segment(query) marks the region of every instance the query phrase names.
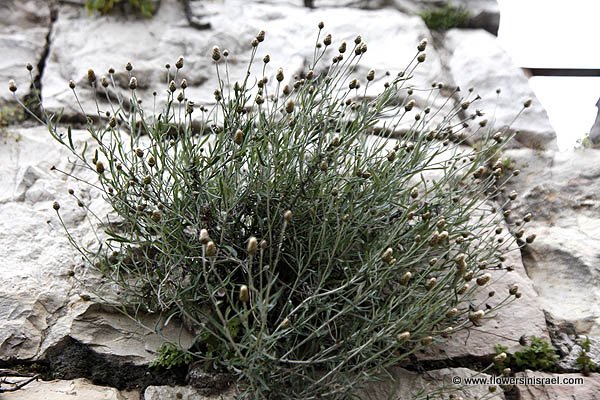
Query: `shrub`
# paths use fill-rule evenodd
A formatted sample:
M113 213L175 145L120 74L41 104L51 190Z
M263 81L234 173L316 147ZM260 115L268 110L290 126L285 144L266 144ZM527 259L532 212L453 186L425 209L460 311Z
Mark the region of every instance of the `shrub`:
M86 9L91 13L98 12L104 15L110 13L116 6L120 6L127 12L138 12L145 17L152 17L155 11L155 0L85 0Z
M331 36L322 37L321 25L313 59L305 70L287 86L283 70L271 71L268 56L255 62L264 31L253 40L248 73L238 82L228 75L228 52L212 49L217 77L214 106L197 105L186 98L187 81L180 81L183 57L167 72L166 105L158 115L138 103L137 77L129 70L129 98L111 95L103 84L118 92L111 73L99 83L92 69L87 75L95 93L104 91L111 104L98 102L98 114L86 124L93 146L75 146L71 132L47 117L50 134L71 151L78 165L98 176L91 184L102 193L114 212L103 220L104 235L97 250L86 248L69 235L90 266L100 271L109 286L116 283L123 289L122 303L133 316L138 309L182 320L196 333L196 342L187 352L210 367L240 377L241 399L346 399L360 386L385 374L387 368L443 340L456 331L480 324L495 308L520 296L514 287L494 303L485 287L490 281L488 270L511 269L502 262L513 237L498 227L505 204L491 205L503 186L503 163L490 165L509 136L488 133L478 149L461 146L469 137L467 108L479 98L454 91L459 107L441 94L442 83L423 90L429 100L416 103L415 90L409 84L414 69L425 60L426 41L419 43L418 53L404 71L389 79L378 95L369 94L378 81L373 70L358 76L359 61L368 48L359 36L351 46L332 49ZM261 76L253 79L250 68L257 62L263 65ZM480 122L474 134L491 128ZM432 103L441 99L444 106L435 108ZM160 353L179 355L170 348ZM59 203L53 206L62 219ZM333 53L333 62L323 61Z
M448 3L441 7L437 7L423 11L420 15L427 27L433 30L447 30L453 28L467 27L471 16L467 9L460 7L456 7Z

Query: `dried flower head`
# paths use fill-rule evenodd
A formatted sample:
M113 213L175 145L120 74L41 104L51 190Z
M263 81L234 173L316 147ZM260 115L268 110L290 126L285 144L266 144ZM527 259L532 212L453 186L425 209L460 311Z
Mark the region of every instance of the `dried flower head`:
M276 76L276 80L279 82L283 81L284 77L283 69L281 68L280 67L277 71Z
M491 274L487 273L477 278L476 281L477 285L482 286L483 286L488 283L491 279Z
M52 208L56 211L58 211L60 208L60 204L58 202L54 201L52 205Z
M94 73L93 69L88 69L87 76L88 82L93 85L96 81L97 80L95 72Z
M97 173L102 174L104 173L105 169L103 164L102 161L97 161L96 164L96 169Z
M125 68L128 72L132 71L133 67L131 62L127 62L127 63L125 67Z
M177 60L175 64L176 68L179 69L183 68L184 64L184 57L182 56L180 56Z
M293 100L290 100L286 103L285 107L285 111L289 114L291 114L294 110L295 104Z
M342 42L339 47L338 49L339 53L345 53L346 49L347 49L347 45L346 42Z
M221 53L219 47L215 46L212 49L211 56L212 60L216 62L220 60L221 58Z
M324 39L323 42L324 45L327 46L331 45L332 41L332 37L331 34L327 34Z
M424 52L420 52L417 56L417 61L420 63L424 62L426 59L426 53Z
M169 90L172 94L173 93L177 90L177 88L176 84L174 80L171 80L169 84Z
M131 77L129 83L129 87L132 91L133 90L137 89L138 85L137 78L135 77Z
M525 108L529 108L532 104L532 99L528 99L524 101L523 106Z
M9 90L13 93L15 93L17 91L17 87L15 82L14 80L10 80L9 83Z
M235 144L240 145L243 141L244 137L244 133L241 129L237 129L234 135L234 143L237 143Z
M367 74L367 81L373 81L375 77L375 72L372 68Z

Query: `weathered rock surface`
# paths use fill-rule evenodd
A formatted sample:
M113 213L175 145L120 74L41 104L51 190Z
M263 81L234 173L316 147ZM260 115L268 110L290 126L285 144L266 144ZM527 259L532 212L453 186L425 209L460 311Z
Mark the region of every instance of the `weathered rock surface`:
M493 393L489 393L489 386L483 385L474 385L461 387L457 382L462 382L466 378L474 377L483 378L490 376L465 368L448 368L429 371L422 375L396 367L393 372L393 378L398 381L393 383L384 381L371 384L359 395L362 400L375 400L386 399L411 400L418 396L422 396L430 394L429 399L436 400L448 399L451 393L467 399L476 399L485 397L486 399L501 400L505 399L503 392L499 388Z
M50 170L51 165L63 171L68 171L67 154L53 142L44 128L14 130L4 137L0 152L0 162L8 167L0 171L0 180L3 190L0 200L0 272L3 278L0 282L0 360L36 360L45 358L46 353L69 338L86 345L97 353L115 356L123 363L146 365L154 359L156 350L164 340L149 329L143 329L132 320L116 312L93 304L98 300L89 288L99 288L100 283L95 275L81 266L80 257L69 243L52 206L53 200L61 203L61 217L72 234L85 242L93 239L85 214L67 192L67 188L73 188L78 196L95 210L101 210L105 202L96 195L90 195L89 189L55 171ZM191 341L190 335L175 324L170 324L162 333L167 338L187 347ZM149 316L142 316L147 327L154 328L157 321ZM76 139L85 137L83 132L73 132Z
M567 399L580 400L600 400L600 374L592 374L591 376L585 377L580 374L556 374L528 371L516 374L517 377L537 377L543 379L560 379L559 384L549 385L516 385L516 392L520 400L563 400ZM577 380L583 379L583 384Z
M138 78L138 97L147 104L152 104L152 91L157 90L162 100L166 79L165 63L172 64L171 75L175 72L174 63L179 55L185 55L185 65L178 78L187 78L186 97L200 104L212 103L216 77L214 63L210 58L211 48L215 45L229 50L228 67L232 79L243 79L251 51L250 42L261 28L267 32L266 40L260 44L253 70L256 76L260 76L263 64L261 60L265 54L270 54L272 60L267 67L267 76L272 78L279 67L284 67L286 78L290 79L312 60L318 21L326 21L325 33L332 33L334 41L324 60L329 60L337 54L337 48L343 39L351 43L359 32L370 44L355 75L364 81L367 71L374 67L380 77L387 71L396 74L404 68L416 53L416 46L421 38L430 36L420 17L411 17L394 10L368 10L340 8L318 8L314 10L301 7L242 2L238 0L224 2L192 3L192 11L204 16L214 29L197 31L188 27L180 2L173 0L164 0L153 20L133 20L123 16L108 16L100 18L89 18L81 8L65 5L61 6L52 37L52 46L43 80L43 97L46 108L53 110L64 109L65 117L73 117L79 114L79 108L67 83L70 78L77 82L79 96L87 113L96 114L96 107L87 79L87 70L93 67L99 80L112 64L116 69L115 80L122 93L128 94L129 75L124 71L125 64L130 60L134 67L132 74ZM444 80L443 68L437 54L432 47L428 52L427 65L416 69L411 85L429 87L432 81ZM378 90L385 84L382 78L371 85L373 91ZM106 100L99 100L101 112L110 109ZM124 41L123 38L136 36L136 41ZM364 21L358 28L355 21ZM225 71L221 64L221 75Z
M520 194L513 207L515 216L521 216L528 212L533 213L533 221L527 225L527 232L537 234L535 242L525 248L524 263L538 293L543 307L548 312L557 320L570 322L575 326L577 333L598 336L600 332L600 294L598 290L600 277L597 266L600 255L600 203L597 196L600 191L600 166L598 162L600 150L583 150L564 153L538 152L523 149L506 152L522 172L510 185Z
M444 37L443 45L447 53L444 57L455 83L464 91L471 88L483 98L479 101L474 102L467 111L473 114L477 108L486 114L482 117L493 123L495 131L508 129L517 132L513 145L539 149L556 149L556 134L549 121L547 114L531 89L523 72L514 65L510 57L499 45L494 36L482 30L451 29ZM475 133L471 140L475 141L490 130L486 128ZM523 103L528 99L534 99L531 106L523 111ZM499 96L495 93L498 88L502 90ZM516 115L523 113L515 120Z
M30 76L25 67L27 63L31 63L34 68L31 72L34 78L39 74L38 64L42 59L46 49L46 39L51 27L49 2L42 0L5 0L0 3L0 49L2 49L2 56L0 60L0 80L2 84L0 92L0 106L13 101L13 95L6 89L9 79L14 79L18 87L17 93L20 98L30 93Z
M600 97L597 103L596 102L596 106L598 109L598 113L596 117L595 121L590 131L589 136L592 143L594 146L600 145Z
M418 1L410 0L393 0L394 7L404 12L412 14L419 14L424 11L433 9L448 4L458 8L462 8L468 11L470 15L468 27L477 29L481 28L495 35L498 33L500 18L500 11L496 0L453 0L449 1L433 0Z
M194 388L190 386L177 386L173 387L169 386L148 386L144 393L144 400L180 400L178 399L187 400L232 400L235 398L235 394L233 390L224 393L206 396L206 395L201 394L200 390Z
M113 388L102 386L98 386L85 379L76 379L72 380L35 381L14 392L0 394L0 399L5 400L139 400L140 396L138 392L119 391ZM24 378L11 378L11 381L18 381Z

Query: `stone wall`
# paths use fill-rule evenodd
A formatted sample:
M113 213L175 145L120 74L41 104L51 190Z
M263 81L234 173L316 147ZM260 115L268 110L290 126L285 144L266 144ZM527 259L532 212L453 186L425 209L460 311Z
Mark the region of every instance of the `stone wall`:
M213 72L209 49L216 44L232 51L231 74L241 76L246 69L248 40L262 28L269 36L261 50L290 70L300 71L311 55L317 21L323 21L336 40L351 39L359 32L370 46L361 65L396 74L413 56L415 45L423 36L431 41L426 67L413 78L416 85L428 86L434 81L466 89L471 87L483 97L478 107L496 112L487 116L498 127L518 131L507 155L523 173L510 184L520 195L515 214L533 213L538 239L523 252L513 251L510 259L515 271L495 284L498 292L517 282L523 294L521 301L511 304L480 328L454 337L445 348L421 355L417 364L396 369L397 384L380 385L362 394L364 399L410 399L418 389L449 385L450 376L469 377L494 357L493 344L505 345L512 351L519 350L518 338L536 336L551 341L563 358L556 373L574 373L580 368L575 361L581 349L581 335L591 336L591 354L600 361L600 296L597 266L600 255L598 150L556 153L556 137L545 113L523 75L490 32L496 32L500 15L495 0L454 0L472 12L471 28L432 33L417 14L436 1L314 1L314 8L305 8L302 1L190 1L162 0L154 19L146 20L123 15L89 16L79 1L8 0L0 4L0 50L0 81L16 80L18 97L24 101L39 88L45 109L63 112L64 119L76 121L79 114L67 83L71 79L80 85L83 108L95 110L91 91L84 89L88 68L94 68L99 76L114 65L119 84L126 90L125 63L133 61L140 84L140 95L147 100L163 82L162 66L184 54L190 99L207 104L211 102ZM45 129L28 120L16 120L0 130L0 325L0 366L40 373L44 380L31 383L17 392L0 394L0 399L217 399L186 383L185 371L173 371L166 375L146 369L165 337L186 345L192 338L183 327L144 317L147 326L159 327L162 338L105 306L85 289L98 283L97 277L82 265L78 256L69 244L50 204L57 200L69 208L65 224L84 240L91 235L84 215L68 200L67 188L76 188L94 209L106 212L103 200L87 188L50 170L68 166L67 154L54 144ZM524 385L488 395L496 399L597 399L600 376L591 373L583 387L570 386L536 387ZM14 110L14 99L7 90L0 93L1 110ZM478 398L488 392L487 386L469 386L464 398ZM533 99L533 106L512 123L527 98ZM29 61L36 88L29 86ZM75 131L75 140L85 141L84 132ZM508 216L506 225L517 223Z

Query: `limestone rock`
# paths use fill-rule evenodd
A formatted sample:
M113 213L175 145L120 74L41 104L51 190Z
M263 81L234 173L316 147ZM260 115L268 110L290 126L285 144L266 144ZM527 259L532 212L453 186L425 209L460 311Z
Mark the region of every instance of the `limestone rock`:
M103 386L98 386L85 379L75 379L72 380L37 381L30 383L19 390L14 392L2 393L0 397L3 400L107 400L140 400L139 393L135 392L118 391L117 389ZM11 378L11 381L18 381L24 378Z
M460 383L466 378L474 377L485 378L490 376L465 368L448 368L429 371L419 374L396 367L393 371L393 381L386 381L373 383L360 393L361 400L375 400L386 399L411 400L417 397L423 398L429 393L428 399L437 400L448 399L450 394L461 396L465 399L474 399L483 398L497 400L505 400L503 392L499 387L494 393L489 393L489 385L466 385L461 387ZM440 394L435 391L443 388Z
M533 243L525 248L524 263L538 293L543 308L558 321L566 321L573 324L578 334L600 336L600 295L597 289L600 278L597 267L597 261L600 257L600 203L597 195L600 191L600 166L597 161L600 154L600 150L580 150L571 152L543 153L523 149L510 151L506 154L522 172L510 185L520 194L513 206L514 223L519 222L519 217L529 212L533 213L533 221L526 226L527 234L534 233L538 236Z
M7 88L8 80L13 79L18 87L17 93L21 99L30 92L30 76L25 67L27 63L31 63L33 67L32 74L34 78L39 74L38 67L46 48L46 38L49 33L51 24L49 2L44 0L5 0L0 3L0 49L2 49L2 58L0 62L0 106L13 101L13 97Z
M595 121L590 131L589 136L591 141L593 145L599 145L600 143L600 98L596 104L597 109L598 107L598 113L596 117Z
M342 40L348 41L350 53L355 36L360 33L369 46L361 62L362 67L354 73L364 81L368 69L376 68L378 79L370 86L372 91L378 91L384 84L384 74L387 70L394 75L405 68L416 53L416 46L422 37L429 37L429 32L419 17L411 17L395 10L364 10L353 8L318 8L314 10L287 5L275 5L234 0L225 2L190 2L191 11L210 23L212 29L200 30L190 28L180 2L175 0L164 0L153 20L137 20L122 16L87 17L84 9L62 4L52 35L52 45L43 80L43 97L46 108L55 111L63 108L65 117L72 118L79 114L79 108L67 83L70 78L78 84L78 94L87 113L96 114L96 106L87 79L88 68L94 68L97 79L101 79L111 65L116 68L115 79L118 90L109 92L108 96L115 100L119 91L123 95L129 95L129 75L123 68L129 60L133 65L132 73L138 80L137 96L144 104L151 105L153 101L152 91L158 91L157 101L163 101L167 78L164 64L171 63L171 78L175 73L174 62L180 54L186 58L184 68L178 73L176 81L186 77L188 85L185 96L198 104L213 104L216 85L215 65L211 58L211 48L216 45L229 50L228 67L232 79L242 79L245 75L251 51L250 43L260 29L267 32L265 41L258 48L257 58L252 69L254 76L262 75L262 59L265 54L271 54L271 62L267 65L266 74L273 86L276 82L274 76L279 66L284 68L286 79L290 80L312 61L318 21L326 21L325 33L333 34L333 44L325 56L325 65L335 55ZM433 81L446 80L438 54L431 48L428 52L427 65L416 69L411 85L428 88ZM111 110L103 90L98 88L100 111ZM219 66L222 79L225 67L221 59ZM424 102L428 93L417 92ZM136 37L135 41L121 40L128 37Z
M232 400L236 397L233 389L224 393L206 396L201 394L201 391L190 386L177 386L173 387L169 386L150 386L145 389L144 396L144 400L180 400L178 399L187 400Z
M517 385L516 390L519 400L561 400L565 399L582 400L600 400L600 374L593 374L589 377L585 377L580 374L553 374L527 370L527 371L515 374L520 378L527 377L531 378L535 377L543 379L559 379L562 384L546 385ZM583 382L573 383L582 378Z
M468 28L483 29L497 36L500 19L500 11L496 0L453 0L449 1L435 0L415 1L417 0L393 0L394 7L404 12L415 14L419 14L424 11L449 4L455 7L464 9L468 11L470 16Z
M114 356L122 362L145 366L154 359L156 351L164 339L148 330L141 329L136 323L124 316L95 304L99 299L93 296L88 300L90 288L99 288L102 283L96 274L81 265L80 256L70 245L56 213L51 207L54 200L61 204L61 215L71 234L86 244L94 239L84 213L66 190L73 187L77 196L99 212L106 212L106 204L97 194L91 193L85 184L79 184L56 171L51 171L51 165L63 171L68 169L68 157L66 151L53 142L45 128L13 130L2 139L4 144L0 147L0 161L9 167L0 171L0 184L3 189L0 199L0 270L3 278L0 283L0 359L37 360L46 357L47 353L67 339L74 340L93 349L96 353ZM161 332L168 339L187 347L191 342L191 336L173 321ZM141 316L145 325L154 330L158 321L153 316ZM74 131L75 142L85 140L86 132Z
M485 113L484 118L493 123L494 132L508 130L517 132L513 145L519 147L523 146L536 149L556 149L556 134L549 121L547 114L531 89L523 72L515 66L507 53L501 48L493 35L481 30L452 29L444 36L443 47L447 51L446 60L454 81L464 92L471 87L483 98L475 103L467 110L469 114L478 109ZM489 129L484 129L473 133L472 141L477 141ZM533 100L531 107L523 110L523 104L528 98ZM498 87L502 90L499 96L495 93ZM523 113L515 120L516 115Z

